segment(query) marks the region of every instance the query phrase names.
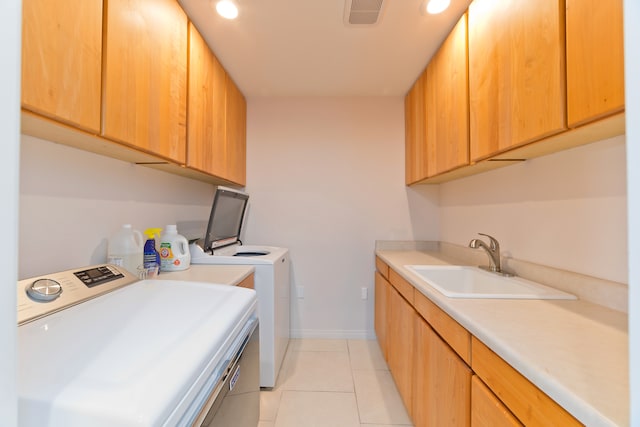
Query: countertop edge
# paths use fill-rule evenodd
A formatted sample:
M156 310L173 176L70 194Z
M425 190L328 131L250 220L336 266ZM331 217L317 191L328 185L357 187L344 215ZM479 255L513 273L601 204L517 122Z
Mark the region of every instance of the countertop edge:
M250 265L219 265L197 264L193 264L187 269L182 271L172 272L164 272L159 274L155 280L178 280L196 282L201 282L225 285L236 286L253 273L255 272L255 267Z

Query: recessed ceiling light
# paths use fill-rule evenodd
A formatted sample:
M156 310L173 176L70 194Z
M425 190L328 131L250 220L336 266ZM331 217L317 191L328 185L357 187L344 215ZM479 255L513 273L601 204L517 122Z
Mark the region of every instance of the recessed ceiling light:
M429 14L438 14L446 10L450 4L450 0L429 0L427 4L426 9Z
M216 3L216 10L219 15L227 19L235 19L238 15L238 9L234 2L230 0L221 0Z

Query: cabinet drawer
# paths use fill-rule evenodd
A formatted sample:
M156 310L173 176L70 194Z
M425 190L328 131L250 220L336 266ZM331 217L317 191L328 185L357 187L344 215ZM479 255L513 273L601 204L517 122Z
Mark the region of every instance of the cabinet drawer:
M393 269L389 269L389 281L393 286L410 304L414 305L414 287L397 273Z
M528 426L578 426L582 425L564 409L529 381L506 362L476 338L472 337L471 343L472 349L472 369L522 423Z
M389 277L389 266L382 260L377 256L376 255L375 260L376 269L384 278L388 279Z
M481 381L477 375L474 375L471 383L471 427L521 427L523 426L517 419L497 398L485 384Z
M432 302L420 292L415 292L414 303L415 309L452 348L467 364L471 365L471 334L462 326Z

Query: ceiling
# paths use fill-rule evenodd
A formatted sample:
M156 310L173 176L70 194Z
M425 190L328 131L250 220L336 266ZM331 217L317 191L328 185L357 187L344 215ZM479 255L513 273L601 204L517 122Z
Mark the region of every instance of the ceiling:
M345 0L236 0L240 16L231 22L217 15L210 0L179 0L184 9L246 97L275 96L400 96L405 94L469 4L471 0L452 0L448 10L438 15L421 14L420 10L421 0L385 0L378 23L373 25L347 26L344 22Z

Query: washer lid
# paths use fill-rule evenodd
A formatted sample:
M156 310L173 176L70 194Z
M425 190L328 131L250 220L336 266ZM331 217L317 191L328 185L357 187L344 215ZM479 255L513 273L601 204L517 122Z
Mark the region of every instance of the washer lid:
M190 282L148 280L139 282L100 297L19 327L18 332L18 375L19 417L23 426L161 426L168 418L175 419L186 410L197 393L223 362L222 357L251 316L255 316L256 299L254 291L237 287Z

